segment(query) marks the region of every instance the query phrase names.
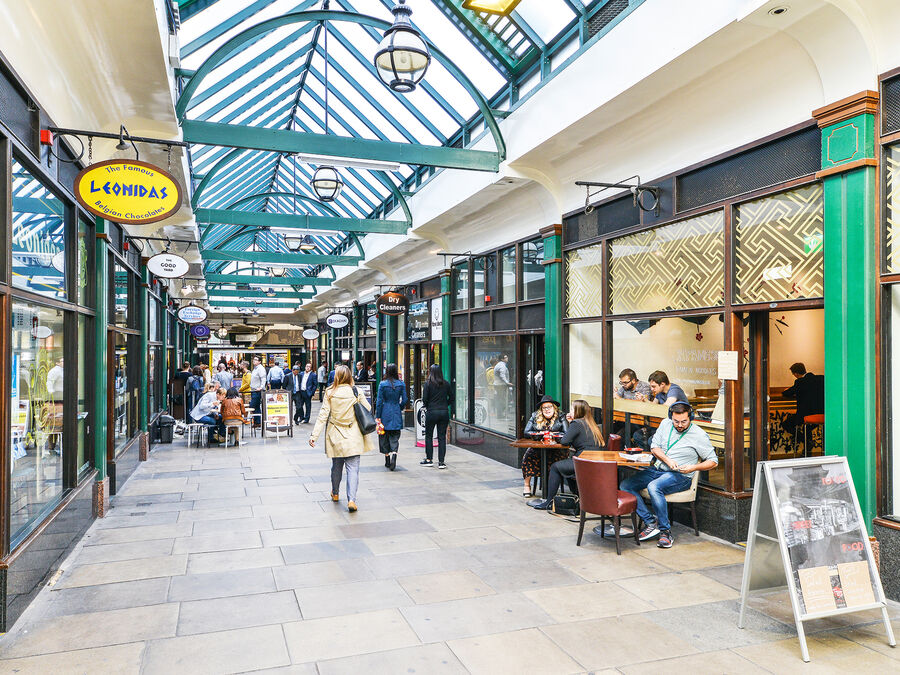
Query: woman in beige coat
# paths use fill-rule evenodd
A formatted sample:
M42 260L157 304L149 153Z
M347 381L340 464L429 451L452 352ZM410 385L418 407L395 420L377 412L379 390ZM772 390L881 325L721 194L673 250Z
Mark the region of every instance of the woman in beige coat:
M332 459L331 479L332 483L331 499L338 502L342 474L346 469L347 479L348 511L357 511L356 498L359 477L360 455L374 450L373 434L363 435L357 423L354 412L354 404L358 402L370 409L365 395L360 392L355 396L351 372L347 366L340 365L335 368L334 382L327 390L320 412L309 440L309 445L313 448L324 426L325 430L325 454Z

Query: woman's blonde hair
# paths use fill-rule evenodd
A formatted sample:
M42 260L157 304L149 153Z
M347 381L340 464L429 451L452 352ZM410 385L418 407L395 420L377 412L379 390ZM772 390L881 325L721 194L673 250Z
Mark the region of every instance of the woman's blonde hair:
M335 376L332 384L326 391L329 398L333 395L334 391L338 386L345 385L354 386L354 380L350 368L344 365L339 365L335 367Z
M585 425L588 427L598 446L604 446L605 444L601 432L594 419L591 406L584 400L577 399L572 402L574 419L582 419Z
M558 405L551 403L554 410L553 416L548 420L544 415L541 409L548 402L546 402L538 408L536 419L533 426L538 429L552 428L557 422L560 415Z

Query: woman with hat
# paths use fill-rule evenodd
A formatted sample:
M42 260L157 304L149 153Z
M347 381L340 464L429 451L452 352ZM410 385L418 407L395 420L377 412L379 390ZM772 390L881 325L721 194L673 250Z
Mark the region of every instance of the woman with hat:
M547 432L554 433L565 433L568 427L566 417L560 414L559 403L546 394L539 402L539 409L532 414L524 429L525 436L540 440ZM541 451L530 448L523 455L522 468L524 482L523 497L532 497L531 483L532 479L541 474ZM551 465L555 462L568 457L568 451L564 449L548 449L547 465Z

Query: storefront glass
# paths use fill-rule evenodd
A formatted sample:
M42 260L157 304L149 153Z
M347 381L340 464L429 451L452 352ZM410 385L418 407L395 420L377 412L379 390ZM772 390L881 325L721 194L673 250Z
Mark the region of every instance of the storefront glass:
M13 162L12 247L12 286L50 298L67 299L65 215L65 207L62 201L58 198L14 158Z
M598 410L602 407L603 376L602 331L602 322L568 324L568 355L569 403L576 399L582 399Z
M429 301L410 304L406 324L406 340L411 341L426 341L430 339L430 322Z
M613 240L611 247L609 279L610 314L626 314L722 306L724 302L724 226L723 211L717 211Z
M77 291L77 300L80 305L87 306L93 306L93 285L90 280L93 269L93 227L83 219L78 218L78 235L76 255Z
M64 312L13 300L12 307L11 353L12 362L11 395L10 529L12 541L20 539L49 507L61 496L63 487L64 373Z
M113 417L111 421L114 437L114 445L118 448L124 445L134 434L136 430L137 395L136 378L132 376L132 370L136 364L131 355L136 353L137 342L137 336L115 333L115 349L112 360L113 368L113 380L114 398Z
M93 345L93 337L92 332L93 318L83 315L78 315L78 401L77 420L77 471L79 476L91 466L91 454L89 448L89 441L88 428L94 426L90 413L90 402L92 375L89 371L94 362L93 355L89 353Z
M885 208L883 240L883 267L885 272L890 273L900 272L900 143L886 148L884 152L885 160Z
M129 318L132 296L130 292L132 273L114 258L112 291L113 293L113 323L118 327L125 328L129 327Z
M797 189L742 204L734 208L735 230L735 267L734 302L740 304L746 304L822 297L824 280L823 257L823 190L820 182Z
M672 317L648 320L614 322L612 328L613 378L626 368L634 370L641 382L647 382L650 374L658 370L666 374L670 383L681 386L697 414L697 424L707 432L719 457L719 467L700 476L703 481L716 486L724 486L724 451L725 395L717 374L717 352L723 349L724 341L723 323L718 315L693 317ZM624 422L624 414L617 413L614 401L614 422ZM651 418L650 430L656 429L659 420ZM659 419L666 415L665 407L660 406Z
M455 281L455 292L453 309L460 310L468 309L469 276L468 273L468 263L461 263L453 266L453 277Z
M454 338L455 357L454 362L455 395L454 418L463 422L470 422L469 415L470 402L471 398L469 387L469 347L467 338Z
M887 501L887 515L900 519L900 394L893 386L888 390L889 402L887 421L887 439L885 455L888 459L890 489ZM900 364L900 285L890 285L886 291L885 313L883 320L887 325L887 343L886 352L893 372ZM887 377L889 387L892 379Z
M500 251L500 268L499 272L501 287L501 293L500 302L505 304L516 302L516 247L512 246Z
M516 429L516 384L517 380L516 361L516 340L514 336L474 337L475 390L474 394L475 422L483 417L484 421L480 426L507 435L515 435Z
M473 281L473 308L480 308L485 306L486 276L486 257L480 256L472 259Z
M159 378L157 372L160 361L159 356L160 346L152 346L149 348L148 361L148 381L147 385L148 393L148 408L151 414L157 411L158 390L157 392Z
M599 244L582 248L568 252L565 257L566 293L566 316L570 318L584 318L602 315L603 280L602 271L602 258L603 244Z
M521 263L522 277L522 299L526 301L545 298L545 274L543 266L544 254L544 244L542 240L534 240L522 244L522 259Z

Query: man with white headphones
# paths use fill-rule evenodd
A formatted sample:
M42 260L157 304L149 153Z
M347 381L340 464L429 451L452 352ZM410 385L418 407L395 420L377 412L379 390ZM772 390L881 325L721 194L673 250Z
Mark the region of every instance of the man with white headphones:
M651 441L651 449L654 459L649 467L634 474L622 482L620 489L637 496L637 513L646 525L639 535L639 541L645 541L659 536L658 548L671 548L674 542L671 532L665 495L686 490L690 487L694 471L708 471L718 465L717 455L706 432L693 424L694 414L692 407L688 403L678 402L669 406L668 417L662 421ZM646 488L649 494L653 512L645 504L639 492Z

